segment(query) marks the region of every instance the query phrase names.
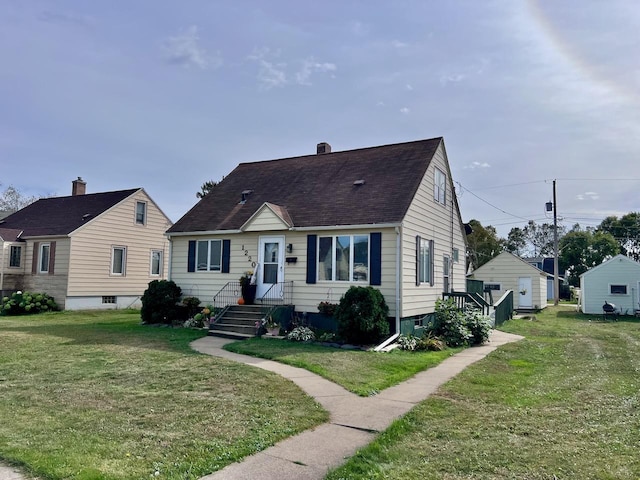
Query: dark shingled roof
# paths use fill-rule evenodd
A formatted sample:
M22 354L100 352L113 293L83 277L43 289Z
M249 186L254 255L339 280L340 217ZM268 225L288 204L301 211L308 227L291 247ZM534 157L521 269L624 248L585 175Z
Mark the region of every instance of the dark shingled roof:
M240 164L177 222L169 229L168 233L228 230L237 230L266 202L285 208L295 227L347 225L363 225L401 222L442 139L439 138L338 152ZM242 192L251 190L244 204L240 204ZM363 185L353 185L356 180L365 180Z
M133 189L82 195L49 198L41 199L14 213L0 222L0 236L4 232L9 233L22 230L21 238L36 236L56 236L67 235L139 190Z

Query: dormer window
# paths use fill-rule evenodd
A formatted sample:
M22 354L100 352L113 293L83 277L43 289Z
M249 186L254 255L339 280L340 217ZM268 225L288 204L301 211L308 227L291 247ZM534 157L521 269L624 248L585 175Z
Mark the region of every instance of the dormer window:
M136 224L143 225L147 224L146 223L146 209L147 205L146 202L143 202L139 201L137 202L136 203L136 214L135 218Z

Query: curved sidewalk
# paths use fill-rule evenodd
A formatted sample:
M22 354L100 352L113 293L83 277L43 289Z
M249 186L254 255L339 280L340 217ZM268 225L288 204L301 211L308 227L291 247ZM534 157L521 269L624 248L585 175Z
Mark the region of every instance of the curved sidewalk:
M442 385L470 365L480 360L502 345L520 340L524 337L493 330L488 344L469 348L445 360L435 367L419 373L401 384L391 387L372 397L360 397L321 377L305 370L276 362L233 353L221 349L230 340L214 337L205 337L191 343L191 347L199 352L243 363L274 372L292 381L324 407L331 414L329 422L285 440L238 463L230 465L215 473L205 476L200 480L314 480L324 478L329 469L338 467L358 450L372 441L377 433L384 430L395 420L406 413L437 390Z
M422 372L400 384L389 388L372 397L360 397L321 377L305 370L271 361L228 352L221 348L232 340L213 337L205 337L191 343L191 347L199 352L251 365L274 372L294 382L324 407L331 414L329 422L285 440L238 463L230 465L215 473L205 476L201 480L314 480L324 478L330 468L336 468L342 464L359 449L371 442L377 433L387 428L393 421L406 413L437 390L442 385L470 365L480 360L502 345L520 340L524 337L493 330L488 344L467 349L445 360L437 366ZM16 469L0 465L0 480L22 480L26 478Z

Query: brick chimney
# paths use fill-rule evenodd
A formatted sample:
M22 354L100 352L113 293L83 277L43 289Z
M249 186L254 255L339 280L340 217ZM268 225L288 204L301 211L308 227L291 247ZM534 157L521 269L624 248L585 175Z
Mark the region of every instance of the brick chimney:
M331 153L331 145L325 142L322 142L317 144L317 153L318 155L322 154Z
M81 179L83 178L79 177L78 176L77 180L72 181L72 196L83 195L87 194L86 193L86 182Z

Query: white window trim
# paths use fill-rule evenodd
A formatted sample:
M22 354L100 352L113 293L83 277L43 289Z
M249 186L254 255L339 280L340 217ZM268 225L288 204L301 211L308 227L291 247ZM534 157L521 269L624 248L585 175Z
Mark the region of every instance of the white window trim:
M628 296L629 294L629 284L615 283L613 284L609 284L609 293L610 295L621 296ZM613 286L624 286L626 290L626 293L614 293L611 291Z
M223 243L222 239L212 239L208 240L200 240L196 241L196 253L195 257L196 261L196 272L221 272L222 270L223 247ZM211 269L211 257L212 247L211 249L212 242L220 242L220 254L219 269ZM199 255L199 251L201 242L207 242L207 256L206 269L200 269L198 263Z
M446 173L439 169L440 168L435 167L434 172L434 200L438 203L442 205L446 205L447 199L447 183L448 181ZM438 182L438 174L441 174L444 180L444 184L442 188L440 186ZM440 198L442 192L442 202Z
M359 284L364 284L368 285L370 281L371 269L371 240L369 232L360 234L338 235L325 235L317 237L316 270L316 282L318 283ZM349 280L336 280L336 265L335 246L337 237L350 237L349 268ZM355 251L354 244L354 237L367 237L367 278L364 280L353 280L354 270L354 255ZM320 238L332 238L331 254L332 266L332 279L319 279L320 265Z
M51 255L51 244L48 242L44 242L39 245L38 258L38 273L42 274L49 273L49 268L51 261L50 257ZM48 251L46 267L46 270L42 269L43 252L45 247L47 247Z
M446 289L446 293L451 292L451 272L453 263L450 256L445 254L443 257L443 291L445 291L445 287L449 287Z
M164 269L163 260L163 250L157 249L152 249L150 252L150 276L157 277L163 276L162 275L162 273ZM153 270L153 259L154 253L159 253L159 269L158 273L154 273Z
M134 219L136 225L141 225L143 226L147 224L148 206L147 202L146 201L136 200L135 204L135 208ZM138 221L138 205L140 204L144 205L143 221L141 222Z
M110 275L119 277L126 276L127 252L127 247L120 245L113 245L111 251L112 249L111 256L111 264ZM122 272L120 273L114 272L115 262L115 250L123 250L122 259Z
M9 255L8 268L15 268L17 269L22 268L22 254L23 250L22 245L10 245L9 251ZM20 254L18 257L18 265L11 265L11 261L13 257L12 252L13 248L19 248L20 250Z
M434 286L435 284L434 274L435 275L434 267L435 261L434 257L435 253L435 246L432 240L420 236L416 236L420 240L416 242L416 270L417 268L416 276L416 285L419 286L423 285ZM426 265L422 265L420 260L423 244L425 245L429 255ZM421 273L425 273L424 278L421 279Z

